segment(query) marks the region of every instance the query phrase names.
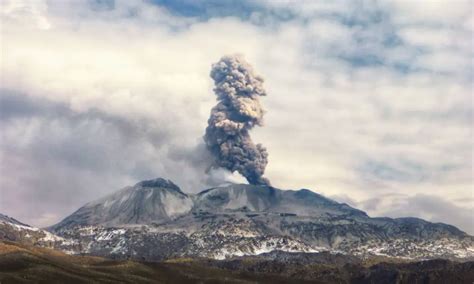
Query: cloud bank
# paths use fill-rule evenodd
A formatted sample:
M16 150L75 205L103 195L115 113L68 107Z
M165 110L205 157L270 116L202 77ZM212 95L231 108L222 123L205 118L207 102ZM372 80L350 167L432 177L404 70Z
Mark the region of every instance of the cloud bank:
M198 192L216 180L229 178L229 172L215 171L203 175L213 157L207 157L201 135L215 101L212 95L213 83L208 77L210 65L223 54L242 53L265 78L265 88L271 96L260 98L268 111L265 117L265 127L252 128L252 140L265 144L272 157L264 174L279 188L309 188L329 196L350 196L354 205L363 203L371 216L403 216L407 207L424 208L412 214L434 221L451 223L474 234L473 224L455 217L473 213L472 186L472 44L471 40L473 19L469 1L442 2L426 1L419 5L402 1L361 1L349 4L345 1L303 1L298 5L283 1L242 1L238 9L228 0L216 9L205 0L200 6L190 1L37 1L1 1L1 20L2 25L0 140L0 211L37 226L50 225L86 202L142 179L163 176L172 179L187 192ZM427 205L419 196L428 196L433 200L441 200L446 206ZM376 201L387 206L369 206ZM391 202L397 193L397 203ZM235 179L245 181L236 174Z

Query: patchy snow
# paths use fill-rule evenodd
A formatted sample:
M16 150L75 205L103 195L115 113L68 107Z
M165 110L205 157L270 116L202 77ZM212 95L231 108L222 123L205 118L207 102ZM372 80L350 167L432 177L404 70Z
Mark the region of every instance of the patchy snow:
M19 230L38 231L41 230L38 228L16 224L4 221L0 221L3 223L11 226L14 227Z
M6 224L14 228L19 231L28 231L25 235L26 238L31 238L32 236L29 232L36 232L44 235L45 236L38 240L43 241L61 241L64 239L60 237L53 234L49 232L38 228L27 226L20 225L8 222L3 221L2 223Z
M57 236L49 232L42 230L42 232L46 235L40 240L44 241L49 242L57 242L64 241L64 238Z
M112 254L123 253L123 252L125 248L125 240L121 239L123 240L120 240L112 250L111 252Z
M11 226L13 228L17 231L26 233L22 236L26 239L29 239L34 241L34 242L39 244L44 243L68 243L72 244L74 242L64 238L51 233L45 230L33 227L16 224L4 221L1 222L5 225Z
M125 234L126 230L124 229L118 229L114 230L108 231L103 231L96 235L95 239L98 241L108 241L114 239L116 236Z
M411 239L395 239L389 242L383 241L370 241L357 247L350 248L348 252L361 256L368 256L372 255L398 257L398 258L411 259L426 259L435 257L439 257L443 258L448 257L465 258L474 257L474 248L473 244L446 238L435 240L427 240L415 241Z
M319 252L326 249L313 247L298 241L286 238L271 237L258 242L249 242L250 246L242 246L238 244L227 244L223 247L210 256L214 258L220 260L232 257L236 257L248 255L258 255L264 253L268 253L276 250L288 252L299 252L314 253Z

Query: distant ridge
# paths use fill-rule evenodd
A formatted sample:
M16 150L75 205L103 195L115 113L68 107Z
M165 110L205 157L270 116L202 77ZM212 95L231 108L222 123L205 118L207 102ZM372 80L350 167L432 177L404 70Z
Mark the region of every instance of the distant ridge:
M30 226L17 220L13 218L6 215L0 213L0 221L2 221L23 226L25 226L29 227Z

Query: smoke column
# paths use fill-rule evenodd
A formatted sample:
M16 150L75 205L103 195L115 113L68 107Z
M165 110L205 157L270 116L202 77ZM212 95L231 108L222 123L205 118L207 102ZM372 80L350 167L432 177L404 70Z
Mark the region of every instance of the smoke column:
M255 74L252 67L239 55L223 56L218 63L213 64L210 75L216 84L214 89L218 103L212 109L204 137L207 147L215 158L214 166L226 168L232 172L237 171L247 179L250 184L261 185L269 185L268 179L262 177L268 162L268 154L265 147L260 144L254 144L248 132L256 125L262 126L264 112L259 101L259 96L266 96L265 91L262 86L263 78Z

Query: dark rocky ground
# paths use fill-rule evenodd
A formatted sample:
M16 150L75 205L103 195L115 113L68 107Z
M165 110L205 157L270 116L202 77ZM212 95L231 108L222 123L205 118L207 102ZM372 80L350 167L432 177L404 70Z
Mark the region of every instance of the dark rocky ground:
M168 283L444 283L474 283L474 262L455 262L447 260L432 260L420 262L409 262L393 259L375 258L364 260L354 257L324 253L309 254L274 252L258 256L243 257L225 260L197 259L177 259L156 263L147 263L132 261L119 261L87 256L71 256L55 250L4 241L0 243L0 283Z

